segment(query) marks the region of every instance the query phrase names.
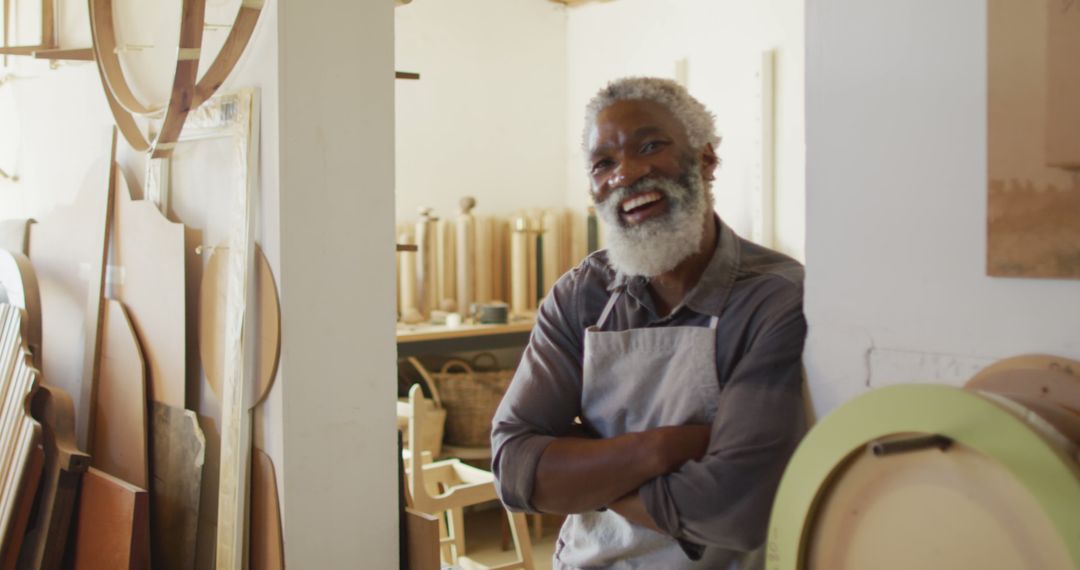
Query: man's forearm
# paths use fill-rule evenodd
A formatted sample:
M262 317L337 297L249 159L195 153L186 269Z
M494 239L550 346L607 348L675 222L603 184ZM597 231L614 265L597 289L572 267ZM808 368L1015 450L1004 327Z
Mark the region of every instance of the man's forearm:
M676 469L688 460L702 457L708 442L708 426L671 426L604 439L559 438L546 448L538 463L531 502L538 509L545 512L564 514L585 512L606 506L633 491L649 480Z

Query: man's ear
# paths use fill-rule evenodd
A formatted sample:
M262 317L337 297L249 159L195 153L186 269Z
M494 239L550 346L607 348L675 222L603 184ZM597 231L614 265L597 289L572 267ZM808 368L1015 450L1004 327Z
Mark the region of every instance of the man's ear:
M712 143L707 143L703 149L701 154L702 176L705 181L711 182L715 180L715 171L719 163L719 160L714 150Z

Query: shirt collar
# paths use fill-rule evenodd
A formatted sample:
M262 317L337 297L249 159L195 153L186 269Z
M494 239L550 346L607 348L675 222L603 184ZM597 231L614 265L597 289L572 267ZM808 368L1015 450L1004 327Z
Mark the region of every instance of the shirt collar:
M717 228L717 240L713 256L696 285L689 292L681 305L699 313L719 317L725 305L736 278L740 262L739 237L718 216L713 215ZM641 276L629 276L617 270L615 276L607 288L610 292L621 288L644 305L651 307L652 301L647 289L648 279Z

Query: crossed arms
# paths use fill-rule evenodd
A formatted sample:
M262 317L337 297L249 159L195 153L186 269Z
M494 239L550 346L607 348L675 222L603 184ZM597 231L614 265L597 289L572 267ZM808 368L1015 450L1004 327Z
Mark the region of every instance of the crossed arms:
M805 430L801 384L801 352L806 329L800 294L772 308L767 318L756 321L735 354L718 355L718 368L725 359L731 365L721 371L722 392L713 424L662 427L603 439L588 438L574 432L574 418L580 413L582 342L573 330L579 323L565 311L571 299L561 297L557 289L546 301L520 367L494 419L493 464L501 499L510 509L559 513L580 513L607 507L631 521L688 542L749 552L763 543L772 499L787 461Z

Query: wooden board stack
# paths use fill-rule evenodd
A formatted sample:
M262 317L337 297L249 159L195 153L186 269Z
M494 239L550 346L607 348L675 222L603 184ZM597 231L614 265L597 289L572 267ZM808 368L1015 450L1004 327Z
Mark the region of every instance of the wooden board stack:
M44 455L40 449L42 434L41 425L32 417L30 408L31 400L38 387L38 371L33 367L31 356L24 339L24 312L15 305L0 303L0 426L0 535L3 539L2 557L6 560L14 560L18 555L31 503L36 491Z

